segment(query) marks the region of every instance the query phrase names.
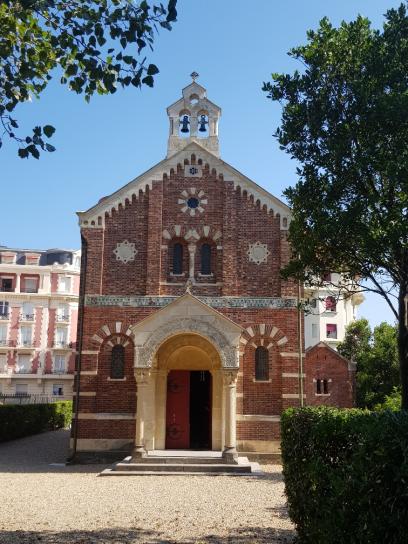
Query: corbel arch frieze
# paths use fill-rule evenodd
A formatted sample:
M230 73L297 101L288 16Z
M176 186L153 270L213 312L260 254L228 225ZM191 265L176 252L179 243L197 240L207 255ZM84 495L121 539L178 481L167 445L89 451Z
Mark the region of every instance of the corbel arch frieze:
M196 334L205 338L212 344L218 353L221 361L222 368L239 368L239 346L230 344L227 339L218 329L208 322L204 320L185 318L174 319L161 326L149 336L142 345L138 344L138 334L136 330L133 334L135 345L135 368L152 368L156 354L161 345L173 336L189 333Z

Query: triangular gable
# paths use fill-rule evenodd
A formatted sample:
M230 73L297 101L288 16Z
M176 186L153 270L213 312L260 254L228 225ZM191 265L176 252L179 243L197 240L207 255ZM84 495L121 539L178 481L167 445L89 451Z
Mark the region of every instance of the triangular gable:
M148 337L167 324L180 319L196 320L208 323L221 331L224 336L228 339L230 343L238 345L240 337L243 331L242 327L210 306L206 304L190 293L186 293L169 304L131 327L133 335L137 344L144 344Z
M350 370L354 370L356 365L354 362L341 355L341 354L330 346L330 345L323 341L321 341L313 346L308 347L305 351L306 356L310 354L319 349L324 349L328 350L333 354L340 360L346 364L347 364Z
M242 190L246 190L249 196L253 195L254 201L260 200L261 206L266 205L268 209L281 216L281 229L287 229L290 218L290 209L287 205L230 165L211 153L197 142L193 141L184 148L170 157L164 159L109 196L104 197L95 205L86 211L77 212L81 227L88 228L95 228L103 226L105 213L110 214L113 209L118 210L119 204L124 205L126 199L132 200L132 194L138 194L140 190L145 191L147 187L151 190L153 181L162 179L164 174L169 175L171 167L176 170L178 164L184 164L184 159L190 159L192 153L209 164L211 169L215 168L218 175L222 173L224 180L233 181L235 187L240 186ZM283 218L288 219L283 224Z

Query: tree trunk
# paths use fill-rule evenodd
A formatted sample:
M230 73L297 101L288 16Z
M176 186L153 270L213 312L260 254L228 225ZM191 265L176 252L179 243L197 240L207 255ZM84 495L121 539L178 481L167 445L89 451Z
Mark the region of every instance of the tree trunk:
M407 314L408 296L408 282L404 282L400 284L399 297L399 313L398 336L398 346L402 392L402 409L408 410L408 318Z

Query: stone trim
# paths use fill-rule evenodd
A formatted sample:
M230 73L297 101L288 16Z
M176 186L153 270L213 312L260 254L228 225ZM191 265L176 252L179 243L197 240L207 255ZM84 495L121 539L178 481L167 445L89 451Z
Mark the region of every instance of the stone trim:
M96 392L94 392L84 391L79 393L79 396L89 397L96 396ZM73 396L75 396L77 395L76 391L74 391L73 394Z
M281 419L279 415L267 415L247 414L237 414L237 421L253 421L258 422L256 421L275 422L280 422Z
M123 414L119 413L83 413L78 413L78 419L83 420L87 419L98 420L133 420L137 418L134 414L124 413Z
M282 377L285 378L299 378L300 376L300 374L298 373L284 373L286 372L282 373ZM304 372L302 375L302 378L305 378L306 376L306 374Z
M236 308L257 309L261 308L274 309L287 309L296 307L296 298L262 297L231 297L227 296L223 297L197 296L200 301L213 308ZM105 295L86 295L85 300L85 306L104 307L104 306L135 307L147 307L162 308L173 302L180 297L174 296L127 296Z
M282 396L282 398L291 399L298 399L300 398L300 394L296 393L283 393ZM303 398L306 398L306 396L307 395L303 394Z

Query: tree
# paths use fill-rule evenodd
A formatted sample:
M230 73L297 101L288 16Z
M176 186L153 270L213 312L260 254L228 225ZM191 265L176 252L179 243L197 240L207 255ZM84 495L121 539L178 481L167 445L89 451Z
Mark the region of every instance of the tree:
M383 322L372 331L366 319L360 319L353 322L347 327L344 341L338 344L339 353L357 364L356 380L357 398L357 403L359 407L372 409L378 404L384 403L387 399L400 384L398 361L397 336L397 328L387 323Z
M307 44L291 50L289 54L303 64L302 70L289 74L273 74L271 82L264 83L263 89L270 99L283 104L282 122L276 133L281 148L298 161L298 183L284 192L294 212L289 235L293 253L291 261L282 273L317 285L326 272L340 271L344 279L342 290L345 296L359 288L376 292L387 301L398 323L398 349L402 388L402 407L408 410L408 335L407 318L408 272L408 28L407 4L401 4L399 8L387 11L382 31L373 29L367 19L360 16L353 22L344 22L336 29L325 17L316 31L309 31Z
M11 114L20 103L39 96L52 78L58 75L61 83L78 94L83 94L87 102L95 94L110 94L116 92L118 86L126 87L130 85L137 87L144 85L153 86L154 76L160 70L153 64L147 64L146 59L141 57L141 53L147 46L152 50L155 32L161 27L171 31L171 23L177 19L176 0L168 0L167 9L161 4L149 5L146 1L136 2L129 0L24 0L16 1L0 0L0 116L3 132L0 136L0 148L5 135L19 143L18 155L23 158L31 156L39 158L40 150L49 151L56 149L44 139L51 137L55 130L51 125L34 127L32 135L24 137L17 134L18 122Z

